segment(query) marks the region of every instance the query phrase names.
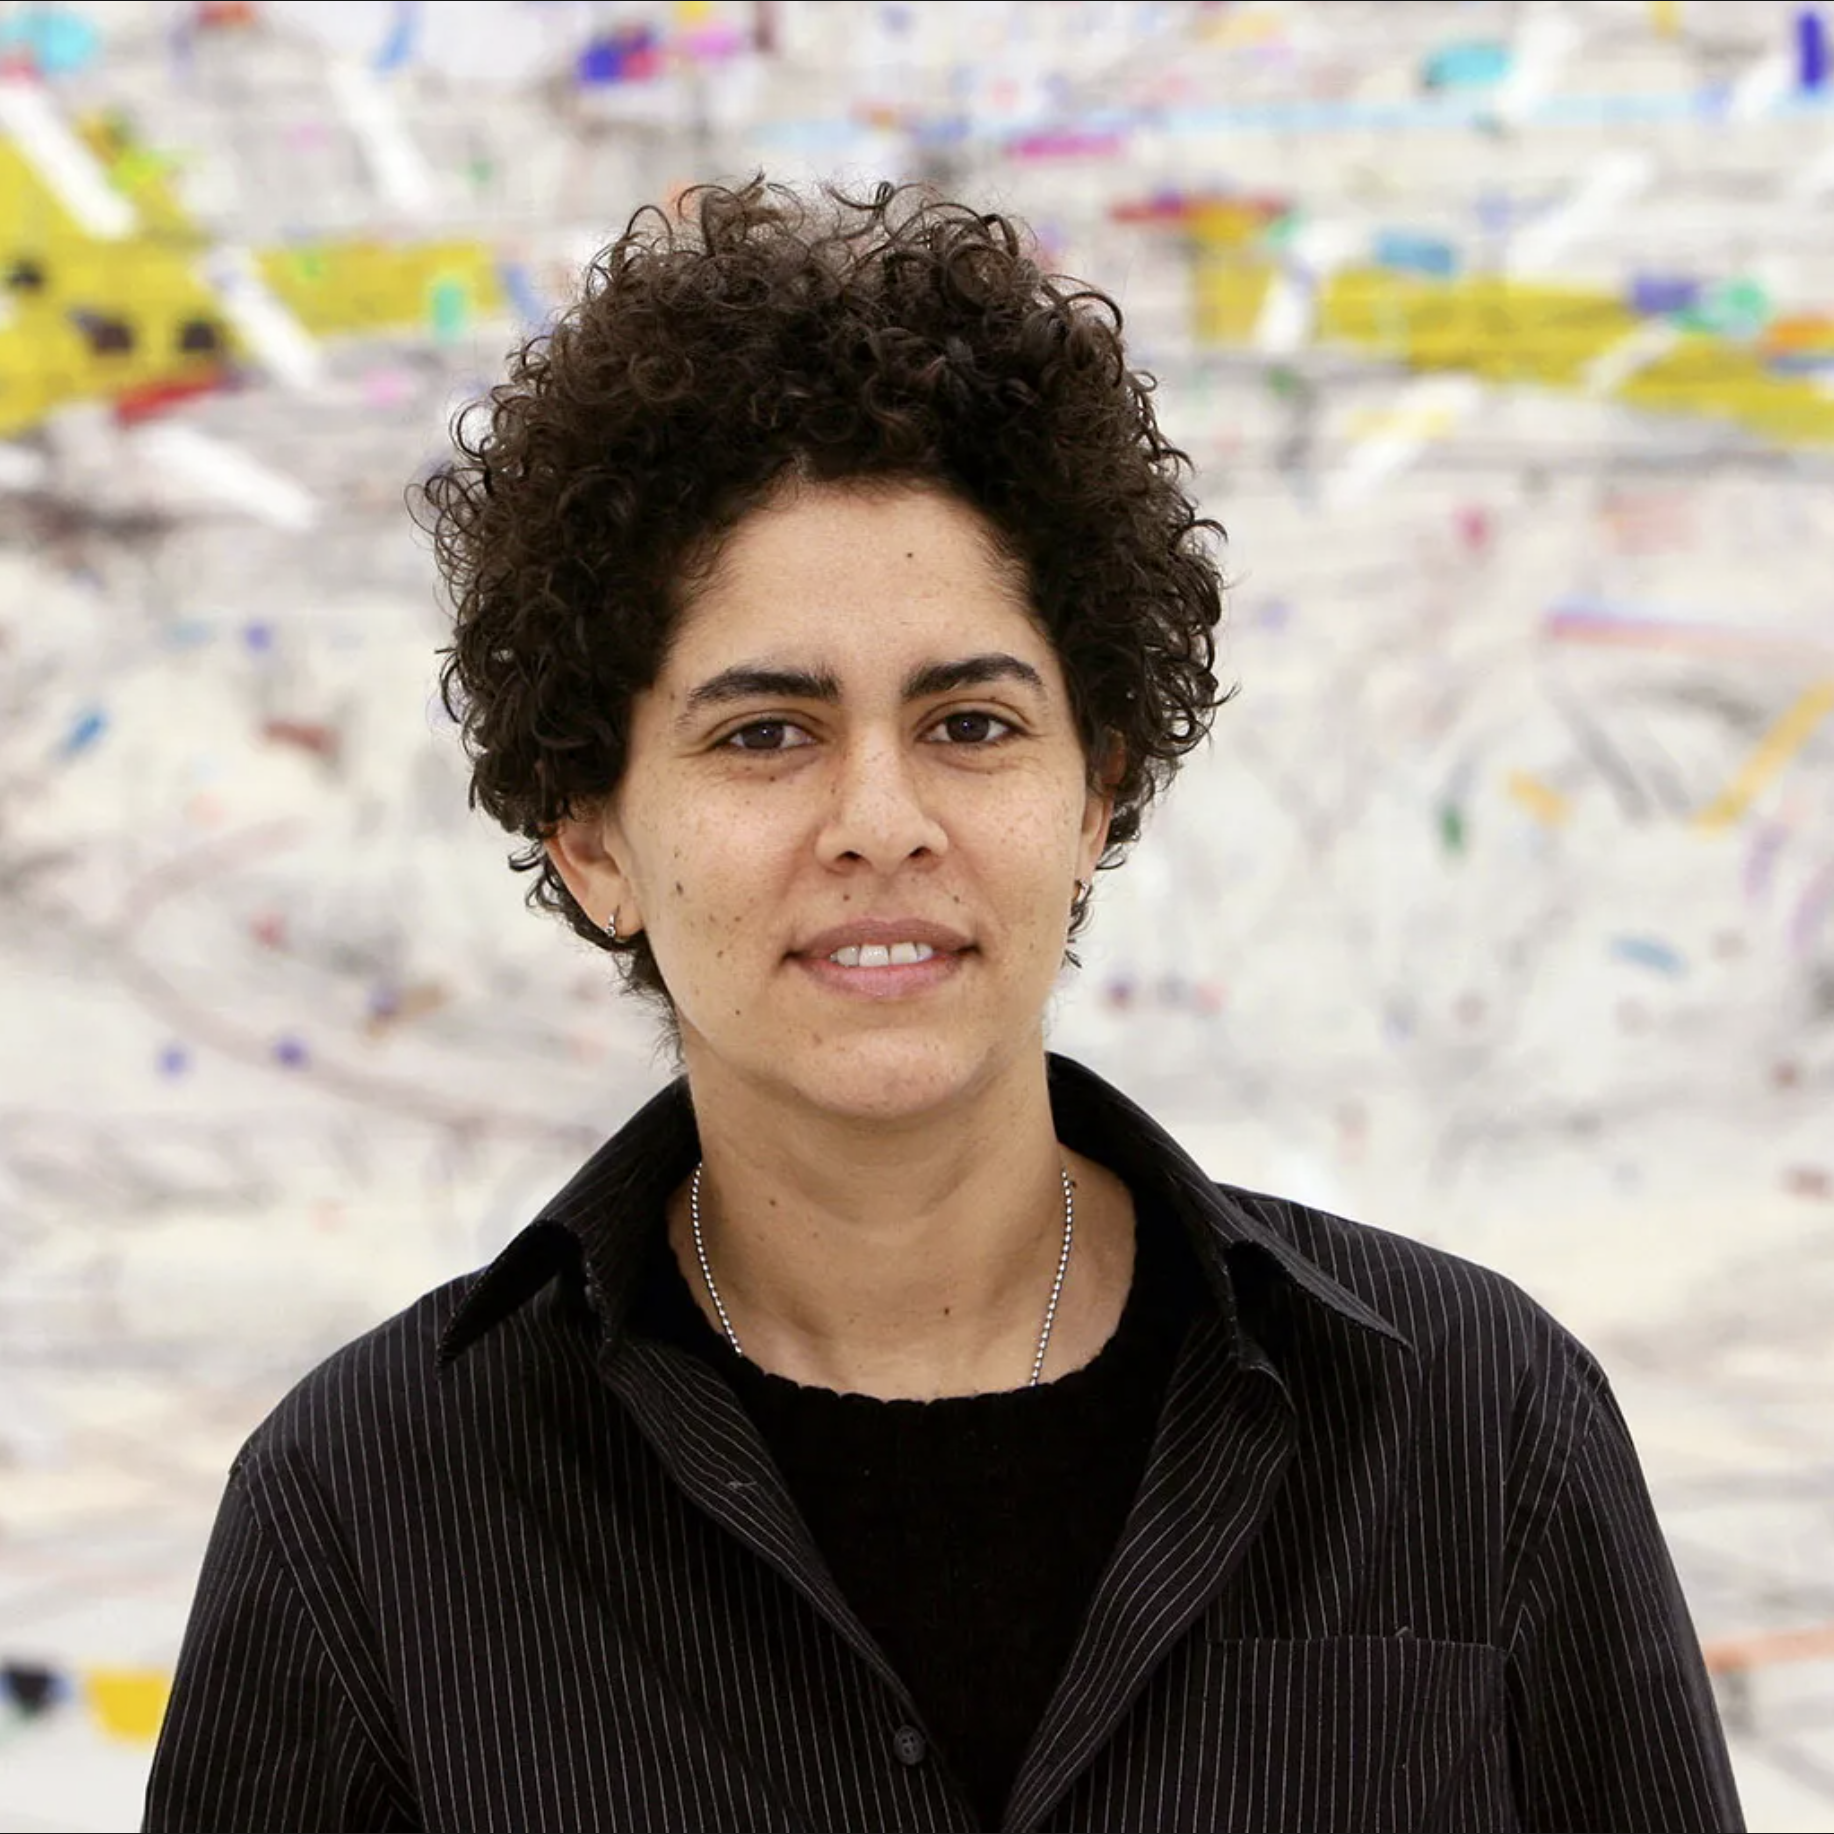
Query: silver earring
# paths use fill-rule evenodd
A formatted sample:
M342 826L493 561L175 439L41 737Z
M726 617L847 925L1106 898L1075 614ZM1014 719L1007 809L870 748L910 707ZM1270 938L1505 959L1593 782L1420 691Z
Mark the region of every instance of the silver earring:
M611 941L615 942L619 941L618 921L617 912L614 910L604 925Z

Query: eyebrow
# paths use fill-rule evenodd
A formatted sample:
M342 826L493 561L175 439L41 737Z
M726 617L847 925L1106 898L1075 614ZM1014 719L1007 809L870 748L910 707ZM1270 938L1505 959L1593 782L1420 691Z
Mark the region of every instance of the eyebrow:
M683 721L704 709L743 700L776 698L836 702L842 697L839 679L832 671L792 669L755 665L738 665L714 675L691 690L685 699ZM1037 668L1008 653L993 652L922 665L909 672L902 685L902 698L908 702L969 687L1003 681L1018 682L1044 693L1045 683Z

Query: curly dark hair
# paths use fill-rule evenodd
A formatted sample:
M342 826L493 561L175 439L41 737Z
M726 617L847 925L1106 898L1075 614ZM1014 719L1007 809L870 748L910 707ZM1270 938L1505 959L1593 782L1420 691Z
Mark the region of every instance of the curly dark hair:
M615 956L630 987L669 1000L645 934L615 942L575 901L541 844L564 816L590 812L618 783L626 763L632 700L657 680L674 624L736 524L792 479L918 481L947 489L983 514L1002 556L1019 568L1063 666L1086 756L1116 797L1104 868L1138 836L1144 810L1234 691L1219 694L1213 666L1223 587L1209 538L1224 536L1180 488L1191 461L1158 430L1150 376L1127 365L1119 306L1104 293L1041 270L1023 224L938 197L928 186L881 184L866 198L826 183L813 201L760 175L740 187L692 186L669 213L647 205L588 267L579 299L546 331L521 345L483 413L454 420L455 455L420 483L417 504L456 614L440 687L472 765L469 802L532 843L508 863L539 875L527 897Z

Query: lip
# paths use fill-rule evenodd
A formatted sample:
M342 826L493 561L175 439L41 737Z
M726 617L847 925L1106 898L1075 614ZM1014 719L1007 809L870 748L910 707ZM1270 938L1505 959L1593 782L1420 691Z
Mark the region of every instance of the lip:
M974 948L969 938L951 927L912 917L859 917L813 935L789 959L821 988L842 997L876 1002L917 997L958 977ZM871 944L888 945L902 941L923 943L935 952L928 960L878 967L845 968L827 958L841 947Z
M794 957L807 961L825 962L827 957L842 947L876 944L886 946L902 941L921 943L936 951L937 957L958 955L971 947L970 939L959 931L914 917L861 917L816 933L791 952ZM840 971L850 974L883 973L893 970L856 969ZM907 967L922 967L928 964L918 963Z
M824 990L846 999L880 1002L918 997L955 979L965 971L965 965L972 957L971 949L938 953L921 962L874 967L845 968L821 955L798 955L790 958L791 964Z

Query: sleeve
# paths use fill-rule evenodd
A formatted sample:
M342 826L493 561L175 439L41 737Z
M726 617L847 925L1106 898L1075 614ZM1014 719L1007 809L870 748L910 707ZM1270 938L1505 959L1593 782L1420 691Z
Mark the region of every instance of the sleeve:
M1512 1734L1525 1830L1615 1830L1622 1834L1741 1834L1745 1827L1712 1688L1689 1614L1620 1408L1601 1374L1584 1386L1571 1421L1571 1453L1531 1506L1532 1528L1523 1552L1509 1653Z
M202 1834L205 1830L276 1831L410 1830L419 1826L403 1790L365 1729L287 1563L260 1519L240 1466L232 1475L209 1542L149 1778L142 1834Z

